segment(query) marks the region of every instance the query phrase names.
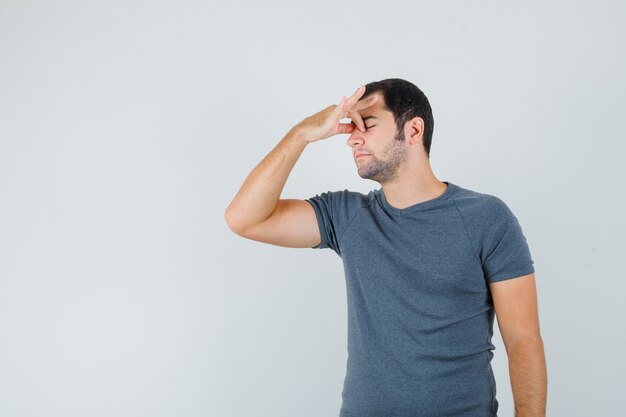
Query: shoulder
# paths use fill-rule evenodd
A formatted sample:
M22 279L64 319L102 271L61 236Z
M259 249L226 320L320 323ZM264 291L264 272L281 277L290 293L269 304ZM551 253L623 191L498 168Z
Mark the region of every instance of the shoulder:
M366 194L348 189L344 189L342 190L334 190L323 192L312 197L310 199L322 200L335 207L342 207L348 209L358 209L371 203L375 197L373 190Z
M464 188L458 187L459 188L453 199L454 202L466 221L476 221L485 220L492 221L496 219L512 215L510 208L502 199L495 195L480 192Z
M372 192L365 194L347 189L322 192L312 197L305 199L313 206L319 226L322 243L315 248L322 248L329 247L334 250L341 256L340 242L341 236L351 222L360 211L361 208L369 205L374 197Z

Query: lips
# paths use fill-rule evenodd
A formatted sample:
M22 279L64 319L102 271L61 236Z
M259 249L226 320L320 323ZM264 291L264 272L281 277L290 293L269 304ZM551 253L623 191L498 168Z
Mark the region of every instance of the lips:
M357 153L356 155L355 153L355 158L359 158L360 157L370 155L366 153Z

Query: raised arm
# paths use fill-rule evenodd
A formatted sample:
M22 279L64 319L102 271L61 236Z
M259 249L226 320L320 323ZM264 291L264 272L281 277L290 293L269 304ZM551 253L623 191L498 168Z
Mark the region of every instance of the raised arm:
M353 132L357 125L363 131L365 125L357 112L375 103L375 95L359 101L366 89L362 85L350 98L342 97L340 103L329 107L305 119L292 128L265 158L251 172L226 210L224 216L230 230L243 237L276 245L292 247L311 247L321 242L314 210L305 200L290 199L280 199L281 192L293 167L308 144L340 134ZM353 123L340 123L340 119L351 116Z

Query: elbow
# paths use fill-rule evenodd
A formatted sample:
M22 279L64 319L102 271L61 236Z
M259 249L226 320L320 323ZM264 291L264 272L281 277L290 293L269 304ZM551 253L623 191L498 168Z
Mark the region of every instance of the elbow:
M227 209L224 213L224 219L227 225L232 232L240 236L242 236L243 232L243 228L237 223L232 213Z
M236 227L233 218L232 214L229 210L228 208L227 208L224 213L224 220L231 231L232 231L236 233Z

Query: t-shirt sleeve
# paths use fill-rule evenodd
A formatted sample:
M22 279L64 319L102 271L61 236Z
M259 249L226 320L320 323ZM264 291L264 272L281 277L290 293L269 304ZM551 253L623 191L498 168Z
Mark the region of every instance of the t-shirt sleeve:
M340 238L343 231L347 226L354 211L355 199L355 193L349 191L346 189L342 191L330 191L318 194L305 200L311 204L315 212L321 238L321 243L311 248L315 249L330 248L341 256Z
M530 274L535 272L534 264L527 241L517 218L506 204L499 198L493 196L490 204L486 207L485 218L489 220L481 243L479 256L482 263L485 279L491 283Z

